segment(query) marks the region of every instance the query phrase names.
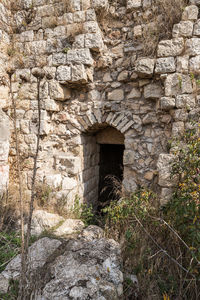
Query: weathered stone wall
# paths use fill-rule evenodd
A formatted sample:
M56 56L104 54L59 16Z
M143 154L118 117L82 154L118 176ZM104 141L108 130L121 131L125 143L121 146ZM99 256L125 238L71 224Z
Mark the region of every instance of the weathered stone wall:
M7 5L6 1L1 1L0 6L0 53L1 51L0 58L0 194L5 191L8 185L9 173L8 157L9 149L9 140L10 136L9 125L10 122L8 116L8 111L10 106L9 95L9 77L7 73L8 61L8 57L7 50L9 46L10 42L10 33L11 35L10 27L10 23L11 15L9 7Z
M20 7L13 11L13 24L14 32L10 46L12 50L10 60L11 66L15 71L12 77L12 88L17 107L17 122L20 133L20 150L24 160L23 172L25 185L30 189L31 169L36 145L37 123L37 79L33 76L36 67L45 70L45 76L41 82L40 94L42 103L41 140L39 159L38 181L51 185L55 188L62 187L56 196L67 195L70 204L77 194L88 201L95 201L98 190L98 145L95 135L100 129L112 126L124 135L124 178L123 183L126 190L131 192L139 185L153 186L162 191L162 196L169 195L172 184L169 179L169 168L167 164L171 158L167 148L167 141L172 137L180 134L189 124L189 119L196 115L198 103L198 89L194 78L199 75L200 36L197 6L189 6L184 10L182 21L174 26L172 39L159 42L156 58L142 57L142 34L145 24L138 25L136 21L141 14L147 17L153 7L150 0L128 1L118 1L109 4L107 0L75 0L67 1L23 0ZM11 139L10 159L14 160L15 154L14 145Z

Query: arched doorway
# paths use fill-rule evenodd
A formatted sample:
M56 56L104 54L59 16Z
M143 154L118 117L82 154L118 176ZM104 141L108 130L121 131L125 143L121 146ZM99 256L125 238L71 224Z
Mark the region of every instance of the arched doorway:
M82 142L83 140L83 155L84 161L83 172L83 176L84 196L85 202L90 203L94 206L96 210L100 210L104 207L109 204L111 200L114 200L118 198L120 194L123 177L123 164L124 142L124 136L121 132L114 128L106 125L94 130L89 133L83 135Z

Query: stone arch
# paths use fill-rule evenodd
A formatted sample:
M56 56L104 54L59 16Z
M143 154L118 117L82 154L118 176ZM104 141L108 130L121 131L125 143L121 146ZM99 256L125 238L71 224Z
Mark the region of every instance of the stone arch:
M77 120L79 124L82 129L80 130L83 132L89 132L97 130L98 128L105 127L105 125L110 126L115 128L123 134L124 134L135 124L135 120L132 119L128 113L111 112L107 113L102 113L100 109L94 109L94 111L92 112L88 112L83 116L79 116L78 115Z

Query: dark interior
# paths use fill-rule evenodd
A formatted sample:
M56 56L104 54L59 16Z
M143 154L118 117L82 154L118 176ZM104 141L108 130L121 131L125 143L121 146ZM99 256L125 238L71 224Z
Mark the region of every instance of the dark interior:
M116 200L120 198L121 184L123 177L123 159L124 145L104 144L100 144L100 161L99 168L100 166L99 173L99 197L98 201L99 205L98 210L99 210L109 204L111 200Z

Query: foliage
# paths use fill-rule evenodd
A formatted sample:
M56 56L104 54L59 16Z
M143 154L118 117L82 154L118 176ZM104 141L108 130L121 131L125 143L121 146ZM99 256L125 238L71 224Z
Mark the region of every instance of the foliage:
M85 203L80 203L80 199L77 195L75 198L73 210L72 208L71 212L73 217L80 219L82 219L82 220L86 226L88 226L93 223L94 219L94 214L92 205L89 205Z
M123 198L119 201L113 201L110 206L104 209L106 213L106 228L107 236L116 239L122 244L124 268L128 274L136 274L140 283L140 291L138 296L133 297L134 294L138 294L135 287L130 282L125 284L125 299L138 299L139 296L143 299L174 299L179 296L182 299L198 299L198 290L197 288L198 276L190 266L193 259L193 253L186 244L176 230L172 225L177 225L173 222L174 216L169 213L170 205L162 211L157 205L158 201L157 196L151 191L140 189L134 193L129 197ZM177 219L181 220L184 216L176 214Z
M178 183L173 195L172 199L166 206L164 212L171 225L175 228L182 238L187 244L192 254L192 258L190 269L194 274L198 274L200 280L200 268L199 264L200 260L200 126L194 126L193 128L186 131L182 138L174 142L174 153L176 157L172 165L172 175L176 175L178 179Z

